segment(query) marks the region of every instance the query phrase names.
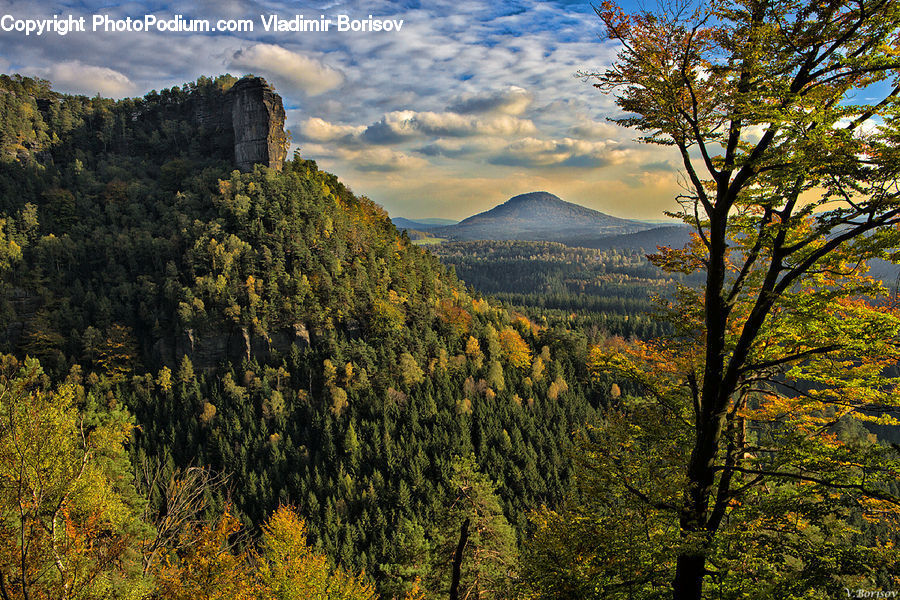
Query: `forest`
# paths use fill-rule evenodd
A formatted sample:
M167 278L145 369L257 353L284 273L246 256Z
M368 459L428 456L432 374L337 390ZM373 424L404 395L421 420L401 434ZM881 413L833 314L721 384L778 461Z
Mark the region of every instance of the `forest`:
M209 107L223 107L238 79L228 74L121 100L60 94L46 80L0 75L0 599L201 598L522 600L885 597L900 589L900 449L893 441L900 425L900 307L885 284L868 273L866 261L900 262L900 139L897 35L900 30L900 2L893 0L815 3L744 0L677 10L627 12L609 2L595 8L606 34L622 46L608 70L580 73L622 108L621 125L681 154L685 186L671 212L693 230L687 245L642 253L529 242L466 242L425 249L396 229L383 209L298 153L280 168L235 169L232 143ZM852 100L853 91L882 82L893 86L872 103Z
M455 544L470 510L489 521L472 529L459 584L478 590L509 570L526 535L530 507L557 505L572 486L571 431L594 419L610 391L587 374L587 336L562 325L547 326L468 291L439 261L398 234L381 208L298 156L278 172L260 166L250 173L235 172L207 133L198 129L188 145L192 95L222 94L236 79L226 76L119 102L55 94L46 81L4 76L2 161L3 341L8 363L2 407L12 411L26 397L39 405L66 396L59 419L86 421L68 432L73 453L99 471L93 475L60 471L57 493L101 483L121 491L129 517L91 512L119 545L119 562L152 548L136 575L151 588L201 559L203 544L235 545L235 555L252 550L276 519L303 519L303 540L342 569L366 575L361 587L388 597L444 589L451 578L452 554L442 550ZM10 588L25 590L49 580L85 577L68 571L45 574L52 553L34 550L30 567L9 567ZM97 580L80 580L79 598L111 593ZM100 573L110 554L95 547L83 559ZM467 486L459 481L477 481L473 507L454 502ZM35 525L64 518L35 507ZM70 436L79 432L110 446L101 450ZM18 417L10 416L6 436L19 437ZM486 551L503 551L488 560L471 559ZM154 588L160 598L185 593ZM28 460L11 445L11 457Z
M635 249L601 250L568 246L554 242L484 240L471 242L447 242L429 246L429 251L436 256L469 286L506 304L532 314L538 319L568 319L574 329L587 332L602 331L609 335L647 339L659 337L667 332L665 323L656 317L657 299L673 294L679 285L698 285L698 279L664 272L647 260L647 252Z

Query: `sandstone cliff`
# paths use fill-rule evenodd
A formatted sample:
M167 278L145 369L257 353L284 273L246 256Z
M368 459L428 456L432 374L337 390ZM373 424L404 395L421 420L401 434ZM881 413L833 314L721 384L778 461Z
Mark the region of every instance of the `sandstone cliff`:
M281 97L272 90L262 78L245 77L236 83L228 92L231 98L231 114L234 137L234 153L236 166L242 170L251 170L254 164L263 164L275 169L282 167L287 151L287 138L284 130L285 114Z
M236 167L243 171L252 170L254 164L261 164L280 171L287 154L288 142L284 129L285 115L282 99L263 78L247 76L239 80L226 91L190 98L190 119L202 127L203 135L210 139L210 154L233 160Z
M16 93L15 103L0 103L0 115L17 126L0 141L0 152L19 165L64 165L79 153L90 169L99 171L98 163L159 165L160 181L173 182L173 189L180 190L179 165L219 163L250 172L257 163L279 171L284 165L289 144L284 128L286 116L281 97L261 78L248 76L238 80L228 76L197 85L151 93L142 101L125 100L104 105L102 110L90 109L91 99L67 96L50 91L48 82L43 89L21 85L13 91L0 89L0 98ZM238 362L251 356L268 357L272 352L287 353L294 344L301 348L310 345L310 334L305 323L297 323L262 337L240 327L166 331L161 327L155 340L145 340L144 354L157 362L177 365L183 355L189 355L199 368L212 368L225 359ZM46 309L46 294L29 284L0 286L0 350L21 348L34 328L41 310ZM78 200L68 191L58 197L48 194L32 202L51 224L73 223ZM65 103L84 108L81 113L70 110L65 120L59 116ZM18 207L19 195L10 195L8 206ZM69 233L61 227L56 234Z

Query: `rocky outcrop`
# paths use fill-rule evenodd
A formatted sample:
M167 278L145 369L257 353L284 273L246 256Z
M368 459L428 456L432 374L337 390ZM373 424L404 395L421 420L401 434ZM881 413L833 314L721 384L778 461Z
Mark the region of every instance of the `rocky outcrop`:
M163 96L154 91L147 95L148 102L139 102L128 117L132 122L145 120L155 125L167 122L189 121L190 126L191 144L205 157L231 161L239 170L248 171L257 163L280 171L286 158L289 144L284 128L286 116L281 96L261 77L246 76L227 86L233 79L224 78L212 85L208 83L197 87L186 98L180 91ZM52 155L40 143L30 141L24 132L18 137L15 131L8 136L17 142L0 150L23 163L34 159L42 163L52 162ZM53 105L62 102L63 96L27 98L46 121L52 119ZM132 150L125 136L114 136L106 141L106 152L129 154ZM0 96L10 94L9 90L0 89Z
M281 97L270 88L264 79L257 77L245 77L237 82L230 90L232 126L234 133L234 153L236 165L242 170L251 170L254 164L263 164L275 169L281 169L287 153L287 138L284 130L285 114Z
M190 95L180 91L160 95L153 91L145 102L133 102L125 115L125 123L139 122L145 132L157 124L181 124L181 131L168 139L184 141L190 135L191 152L204 158L233 163L239 170L250 171L257 163L280 171L287 156L288 140L284 128L286 115L281 98L263 78L247 76L228 86L234 79L222 78L211 85L209 81L194 88ZM144 342L143 352L157 362L177 365L182 356L188 355L199 367L212 368L224 359L239 363L253 355L263 360L275 353L285 356L294 344L303 349L310 345L310 333L304 324L296 324L265 336L259 336L240 328L179 331ZM0 314L5 317L0 323L0 351L10 352L20 347L42 304L42 296L31 290L7 287L0 290ZM0 154L6 153L23 164L36 159L47 165L53 161L51 153L36 142L26 140L0 149ZM63 95L30 98L29 103L48 121L52 118L53 104L62 102ZM134 151L125 135L106 139L109 153ZM158 153L149 158L163 162L170 159L167 153ZM0 88L0 98L12 92Z
M189 118L200 126L202 136L206 141L204 146L210 155L233 161L236 167L243 171L252 170L254 164L261 164L277 170L281 170L287 154L288 142L284 129L285 117L282 99L263 78L247 76L239 80L225 92L219 91L202 95L197 94L188 100Z
M212 369L226 361L238 364L253 357L263 362L270 360L276 355L282 358L289 355L294 345L302 351L311 345L310 334L305 324L298 323L275 331L266 338L249 331L243 327L216 327L212 326L201 329L187 329L175 332L174 336L156 339L150 351L153 362L175 366L179 365L183 356L187 356L195 368L205 370Z
M4 351L10 351L17 346L28 327L33 321L43 303L41 297L36 294L17 287L7 290L5 301L10 309L9 313L12 317L5 325L5 329L1 331L0 348L4 348Z

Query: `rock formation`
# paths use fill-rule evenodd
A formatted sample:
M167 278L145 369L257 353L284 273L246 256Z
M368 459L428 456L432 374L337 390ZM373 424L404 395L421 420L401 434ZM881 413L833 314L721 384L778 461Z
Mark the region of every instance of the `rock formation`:
M257 163L279 171L283 167L289 144L284 128L286 115L281 98L263 78L248 76L236 81L229 89L225 84L204 87L174 102L169 95L164 101L152 101L130 112L127 123L146 119L151 123L181 123L183 130L190 132L193 152L204 158L231 162L241 171L250 171ZM305 324L299 323L273 332L265 338L242 329L227 331L217 329L176 331L171 335L155 340L149 354L158 362L177 365L181 356L188 355L201 368L212 368L225 358L240 363L251 355L266 357L275 352L286 354L293 344L303 348L310 344L310 334ZM0 348L16 348L22 343L43 304L43 295L31 290L10 287L0 291L0 308L7 306L10 316L0 324ZM23 163L36 160L47 165L53 161L51 152L36 142L26 141L16 145L13 156ZM43 119L51 119L53 103L61 102L64 95L51 98L33 98L35 106ZM114 137L108 140L107 152L127 154L133 150L123 138ZM171 158L165 154L151 157L165 162ZM11 93L0 89L0 96Z
M281 97L272 90L263 78L255 77L245 77L237 82L228 92L230 98L232 126L234 137L234 156L237 167L243 171L251 170L254 164L263 164L275 169L281 169L287 153L287 138L284 131L285 115Z
M262 164L275 169L281 169L287 154L288 142L284 129L285 115L282 99L263 78L247 76L239 80L225 92L219 90L204 95L196 94L189 99L184 107L188 112L186 116L201 126L202 145L209 155L233 161L236 167L243 171L252 170L254 164Z

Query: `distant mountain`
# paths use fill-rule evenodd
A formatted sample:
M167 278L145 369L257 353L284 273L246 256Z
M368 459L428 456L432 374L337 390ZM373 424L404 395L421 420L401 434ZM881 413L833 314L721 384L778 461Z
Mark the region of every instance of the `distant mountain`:
M409 230L426 231L430 229L455 225L458 221L449 219L431 218L413 220L399 217L390 218L399 231L405 229Z
M900 294L900 270L896 264L880 259L874 259L867 262L870 268L868 274L877 279L881 280L895 295Z
M650 229L654 226L643 222L618 218L577 204L567 202L548 192L533 192L516 196L490 210L470 217L453 226L435 228L431 230L434 235L459 240L523 240L560 242L570 245L584 246L585 242L594 241L601 237L635 232Z
M690 232L694 230L686 225L670 225L661 227L656 227L633 233L604 237L587 242L584 247L606 250L637 250L649 253L656 251L657 246L667 246L673 248L682 248L690 239Z

